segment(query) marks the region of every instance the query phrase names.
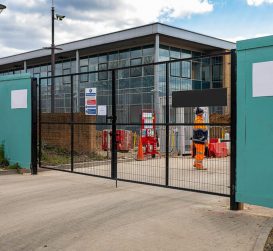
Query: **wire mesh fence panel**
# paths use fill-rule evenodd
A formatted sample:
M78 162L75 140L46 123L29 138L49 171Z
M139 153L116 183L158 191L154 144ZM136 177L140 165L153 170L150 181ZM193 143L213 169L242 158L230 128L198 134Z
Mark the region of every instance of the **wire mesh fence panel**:
M231 68L230 55L217 55L219 56L204 57L178 62L170 63L169 97L170 101L168 116L169 126L169 185L173 187L218 194L226 195L230 195L230 174L231 162L230 158L231 148L230 140L231 136ZM198 113L198 109L203 112Z
M61 76L41 78L39 87L39 118L41 145L41 161L43 165L51 165L50 160L45 160L45 153L60 157L54 167L79 173L143 183L154 184L168 187L198 191L222 195L230 195L231 145L231 58L229 53L210 56L204 56L200 53L192 54L185 50L173 50L160 46L158 61L166 60L170 61L153 63L153 56L128 58L129 52L125 51L119 56L115 54L111 55L108 64L104 54L98 57L81 59L80 72ZM204 131L202 144L196 142L196 134L198 130ZM200 126L196 122L198 106L203 112ZM50 141L55 137L60 139L60 145L55 145ZM152 53L149 49L147 53Z
M111 115L112 108L111 103L112 98L111 93L111 71L101 71L103 72L89 73L85 73L78 76L74 76L74 95L76 98L73 111L73 138L74 172L106 177L111 177L111 149L106 148L111 144L110 134L106 136L106 133L111 131L111 124L108 124L106 117ZM99 108L103 107L104 114L102 114Z
M60 124L43 124L40 126L41 130L41 157L40 162L41 160L41 166L44 167L63 170L67 171L71 171L71 130L70 125Z
M228 195L230 190L230 157L231 151L228 131L230 127L228 126L222 126L206 125L211 135L218 136L222 139L220 143L217 138L212 138L211 136L209 141L202 145L194 143L189 137L188 130L193 134L193 126L171 126L170 131L170 145L169 152L170 150L169 171L169 185L173 187L183 188L191 190L201 191L219 194ZM202 160L203 168L201 169L196 168L195 163L198 156L200 147L203 148L202 153ZM186 142L191 142L188 148ZM221 135L225 135L223 139ZM184 145L180 143L184 141Z
M105 136L105 132L109 132L109 126L104 126L100 125L98 129L96 125L80 124L82 125L74 125L74 153L73 151L74 159L74 172L82 173L99 176L111 177L111 151L109 148L107 151L109 137Z
M126 126L118 126L117 133L117 147L118 151L117 158L117 168L118 178L122 180L126 180L139 182L152 184L165 185L166 180L165 175L166 170L165 166L165 162L166 162L164 149L160 149L158 142L151 142L153 141L147 142L143 137L143 128L138 125L136 126L128 125ZM155 131L156 135L160 135L165 136L165 130L164 126L155 126Z

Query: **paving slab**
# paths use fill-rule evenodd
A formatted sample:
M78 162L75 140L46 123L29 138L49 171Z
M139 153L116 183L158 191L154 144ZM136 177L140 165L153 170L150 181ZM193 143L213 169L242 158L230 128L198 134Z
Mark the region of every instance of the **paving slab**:
M34 177L29 174L0 176L0 250L97 250L225 250L248 251L253 249L263 230L273 216L273 210L249 206L244 211L234 212L229 210L229 202L227 198L209 195L121 182L116 189L114 181L86 176L54 171L45 171Z

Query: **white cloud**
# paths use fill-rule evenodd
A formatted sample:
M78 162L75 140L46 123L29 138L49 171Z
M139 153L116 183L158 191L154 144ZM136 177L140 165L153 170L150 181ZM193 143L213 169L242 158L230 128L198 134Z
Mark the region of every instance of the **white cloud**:
M250 39L262 37L269 36L272 34L266 33L258 33L256 34L247 36L243 36L227 37L222 37L222 39L233 42L237 43L235 42L248 39Z
M193 15L199 15L211 12L213 11L213 4L208 0L139 0L135 1L131 0L55 0L56 6L56 12L67 16L62 22L56 22L56 43L58 44L115 31L158 21L167 21L185 18L189 18ZM12 54L16 51L26 51L40 48L50 44L51 29L50 22L50 8L51 1L47 0L7 0L3 3L8 7L1 15L0 29L6 36L0 36L0 42L6 49L0 48L0 57Z
M253 6L258 6L266 3L271 4L273 3L273 0L247 0L248 5Z

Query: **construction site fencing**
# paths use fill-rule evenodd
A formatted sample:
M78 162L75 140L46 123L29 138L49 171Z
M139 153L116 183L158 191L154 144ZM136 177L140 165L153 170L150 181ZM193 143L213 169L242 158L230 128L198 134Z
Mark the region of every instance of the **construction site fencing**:
M235 189L235 140L236 134L234 120L235 113L234 102L236 81L235 76L235 51L221 54L191 58L182 58L169 61L145 64L136 64L129 66L110 69L110 64L103 70L90 71L72 74L39 78L38 85L38 134L39 164L40 168L45 168L138 183L232 197ZM207 106L195 99L193 103L198 105L182 107L173 106L173 92L200 90L225 89L226 97L225 105ZM192 140L196 106L201 106L204 111L204 125L208 132L203 162L204 170L197 170L194 166L196 150Z

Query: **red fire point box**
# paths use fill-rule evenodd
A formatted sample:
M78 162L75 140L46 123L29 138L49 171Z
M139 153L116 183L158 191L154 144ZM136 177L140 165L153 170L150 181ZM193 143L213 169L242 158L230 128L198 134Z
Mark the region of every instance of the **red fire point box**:
M148 155L149 154L153 156L151 157L155 157L156 154L159 154L157 150L158 138L157 138L155 125L156 121L155 113L150 111L146 111L148 112L142 112L141 124L141 135L142 143L145 149L144 154Z

